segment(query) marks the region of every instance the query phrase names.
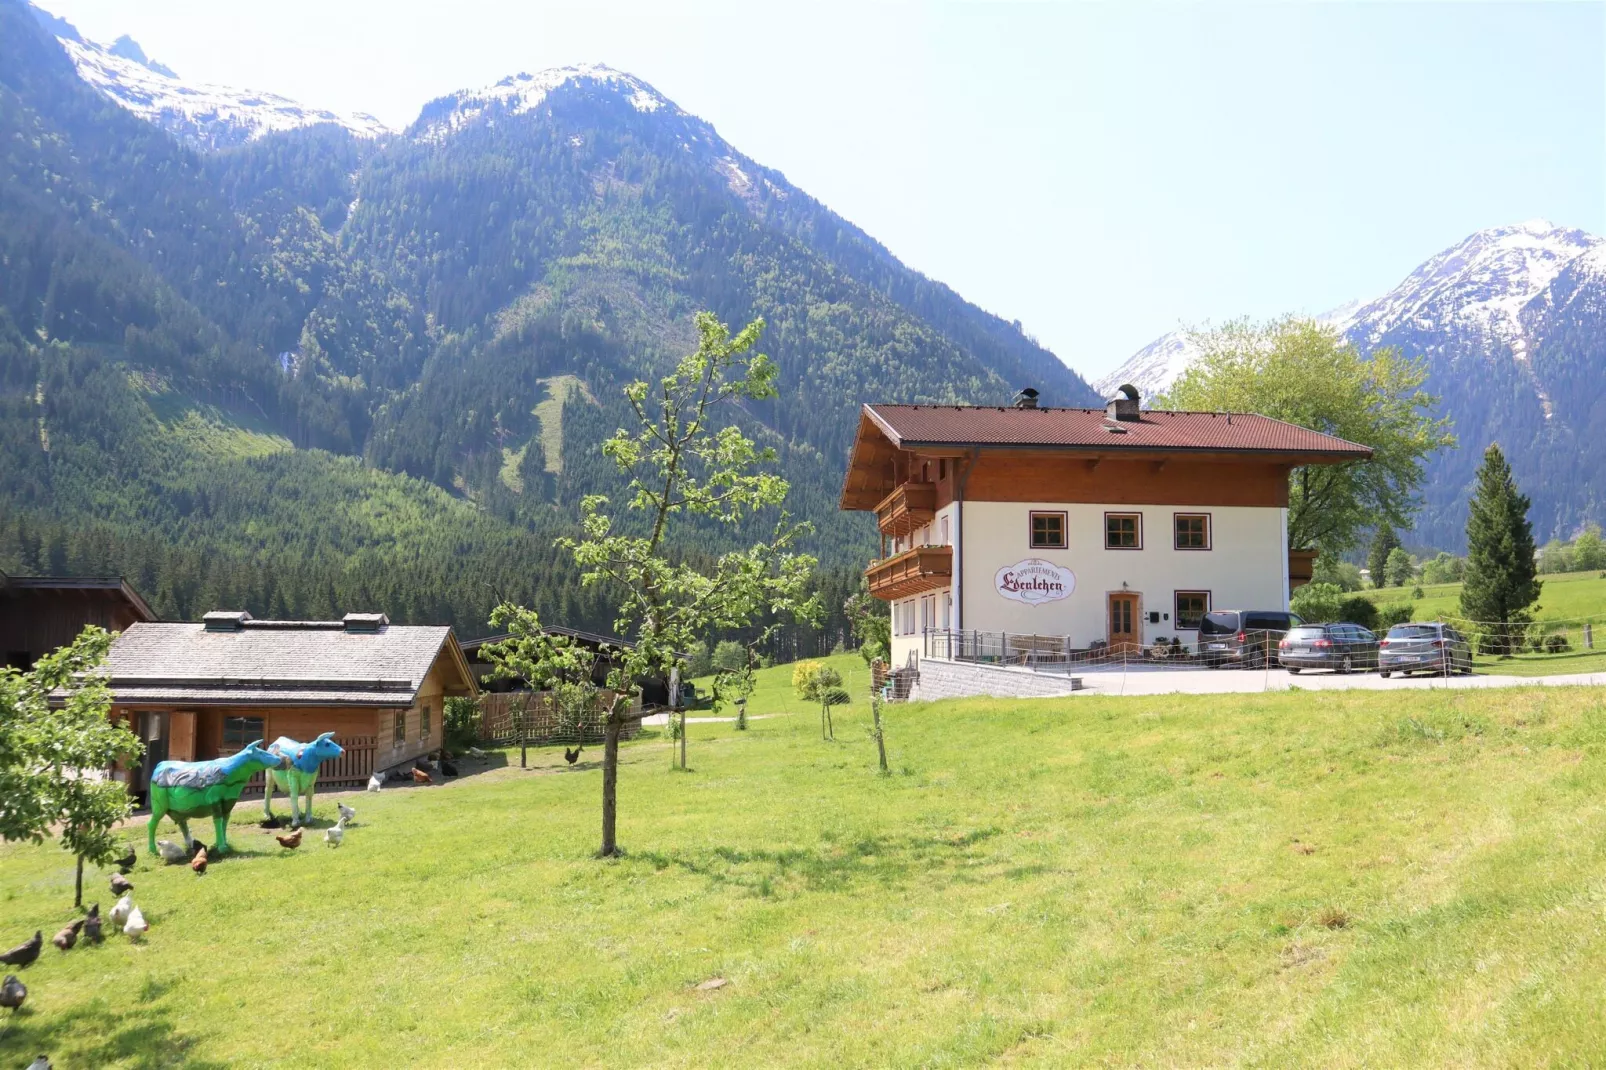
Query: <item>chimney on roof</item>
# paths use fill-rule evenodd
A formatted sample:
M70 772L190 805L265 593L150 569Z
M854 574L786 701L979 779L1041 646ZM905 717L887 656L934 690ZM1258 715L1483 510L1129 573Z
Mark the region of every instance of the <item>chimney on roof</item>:
M252 619L248 611L214 611L206 613L203 617L203 626L205 632L237 632L242 630L244 623Z
M1136 387L1131 384L1124 384L1119 387L1117 396L1109 400L1106 407L1107 419L1124 422L1135 422L1141 419L1140 394Z
M377 633L389 624L388 617L382 613L348 613L344 617L342 622L347 633Z
M1013 400L1014 407L1021 409L1036 409L1038 405L1039 392L1035 389L1030 387L1025 387L1016 394Z

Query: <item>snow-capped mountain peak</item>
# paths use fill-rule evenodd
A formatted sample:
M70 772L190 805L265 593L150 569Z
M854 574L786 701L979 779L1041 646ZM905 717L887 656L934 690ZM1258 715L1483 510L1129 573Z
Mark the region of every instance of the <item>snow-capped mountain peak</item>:
M197 146L209 149L244 143L268 133L323 123L335 123L362 137L377 137L390 132L376 117L361 113L341 113L308 107L278 95L188 81L169 68L148 58L138 43L125 35L109 46L87 40L67 22L34 7L35 15L64 48L83 80L122 107Z
M601 64L583 63L508 76L489 86L451 93L427 104L412 132L421 140L437 141L479 119L492 109L518 114L537 109L551 92L570 82L607 86L626 98L637 111L651 113L665 108L678 115L680 111L648 84L632 75Z
M1600 258L1606 271L1606 240L1576 229L1559 227L1541 218L1517 224L1478 231L1424 262L1396 287L1376 300L1352 302L1316 317L1365 351L1382 344L1389 335L1402 329L1443 337L1474 337L1507 349L1517 361L1526 363L1528 346L1522 318L1523 310L1540 300L1564 269L1581 257ZM1183 329L1154 340L1093 386L1107 396L1121 383L1132 382L1147 397L1167 390L1200 354Z
M1519 312L1555 279L1570 261L1603 241L1580 230L1557 227L1545 220L1535 219L1511 226L1483 229L1426 261L1393 290L1357 311L1354 320L1355 341L1364 346L1377 345L1387 333L1406 324L1416 329L1482 333L1509 345L1519 360L1526 355Z

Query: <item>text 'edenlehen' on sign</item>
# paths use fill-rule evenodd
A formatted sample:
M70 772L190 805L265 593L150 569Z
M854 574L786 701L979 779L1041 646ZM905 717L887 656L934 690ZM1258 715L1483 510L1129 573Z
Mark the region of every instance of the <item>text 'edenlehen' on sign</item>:
M1075 576L1071 571L1045 560L1033 558L1000 568L995 575L995 585L999 594L1005 598L1029 604L1036 604L1067 598L1075 589Z

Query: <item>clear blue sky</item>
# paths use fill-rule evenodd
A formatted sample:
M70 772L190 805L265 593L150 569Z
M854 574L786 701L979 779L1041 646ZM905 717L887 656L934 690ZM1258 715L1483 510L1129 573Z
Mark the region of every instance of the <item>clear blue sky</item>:
M319 106L368 111L400 127L431 97L519 72L581 61L603 62L634 73L878 238L903 260L1027 329L1083 374L1095 377L1177 324L1323 309L1389 289L1422 260L1475 230L1537 217L1606 234L1606 3L1051 5L624 4L385 0L42 0L97 41L130 32L151 56L194 78L278 92Z

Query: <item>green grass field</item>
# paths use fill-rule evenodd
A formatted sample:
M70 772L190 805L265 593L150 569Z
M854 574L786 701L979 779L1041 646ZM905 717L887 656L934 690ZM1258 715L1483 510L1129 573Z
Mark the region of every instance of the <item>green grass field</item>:
M237 810L237 853L202 877L142 861L131 879L152 928L146 941L46 953L22 975L32 991L26 1011L0 1024L0 1065L21 1065L43 1050L61 1067L653 1065L1056 1066L1097 1064L1196 1066L1588 1065L1606 1051L1600 965L1606 953L1606 702L1598 688L957 702L888 708L893 775L877 776L864 703L836 710L836 743L821 742L816 712L785 695L786 666L765 673L750 731L719 723L690 725L690 772L671 771L668 740L649 736L625 746L620 795L623 860L595 861L600 775L589 748L574 770L545 750L529 772L501 764L442 786L353 796L359 819L338 851L314 839L289 854L253 826L259 807ZM69 921L73 868L57 848L0 847L0 945ZM100 873L94 898L112 905Z

